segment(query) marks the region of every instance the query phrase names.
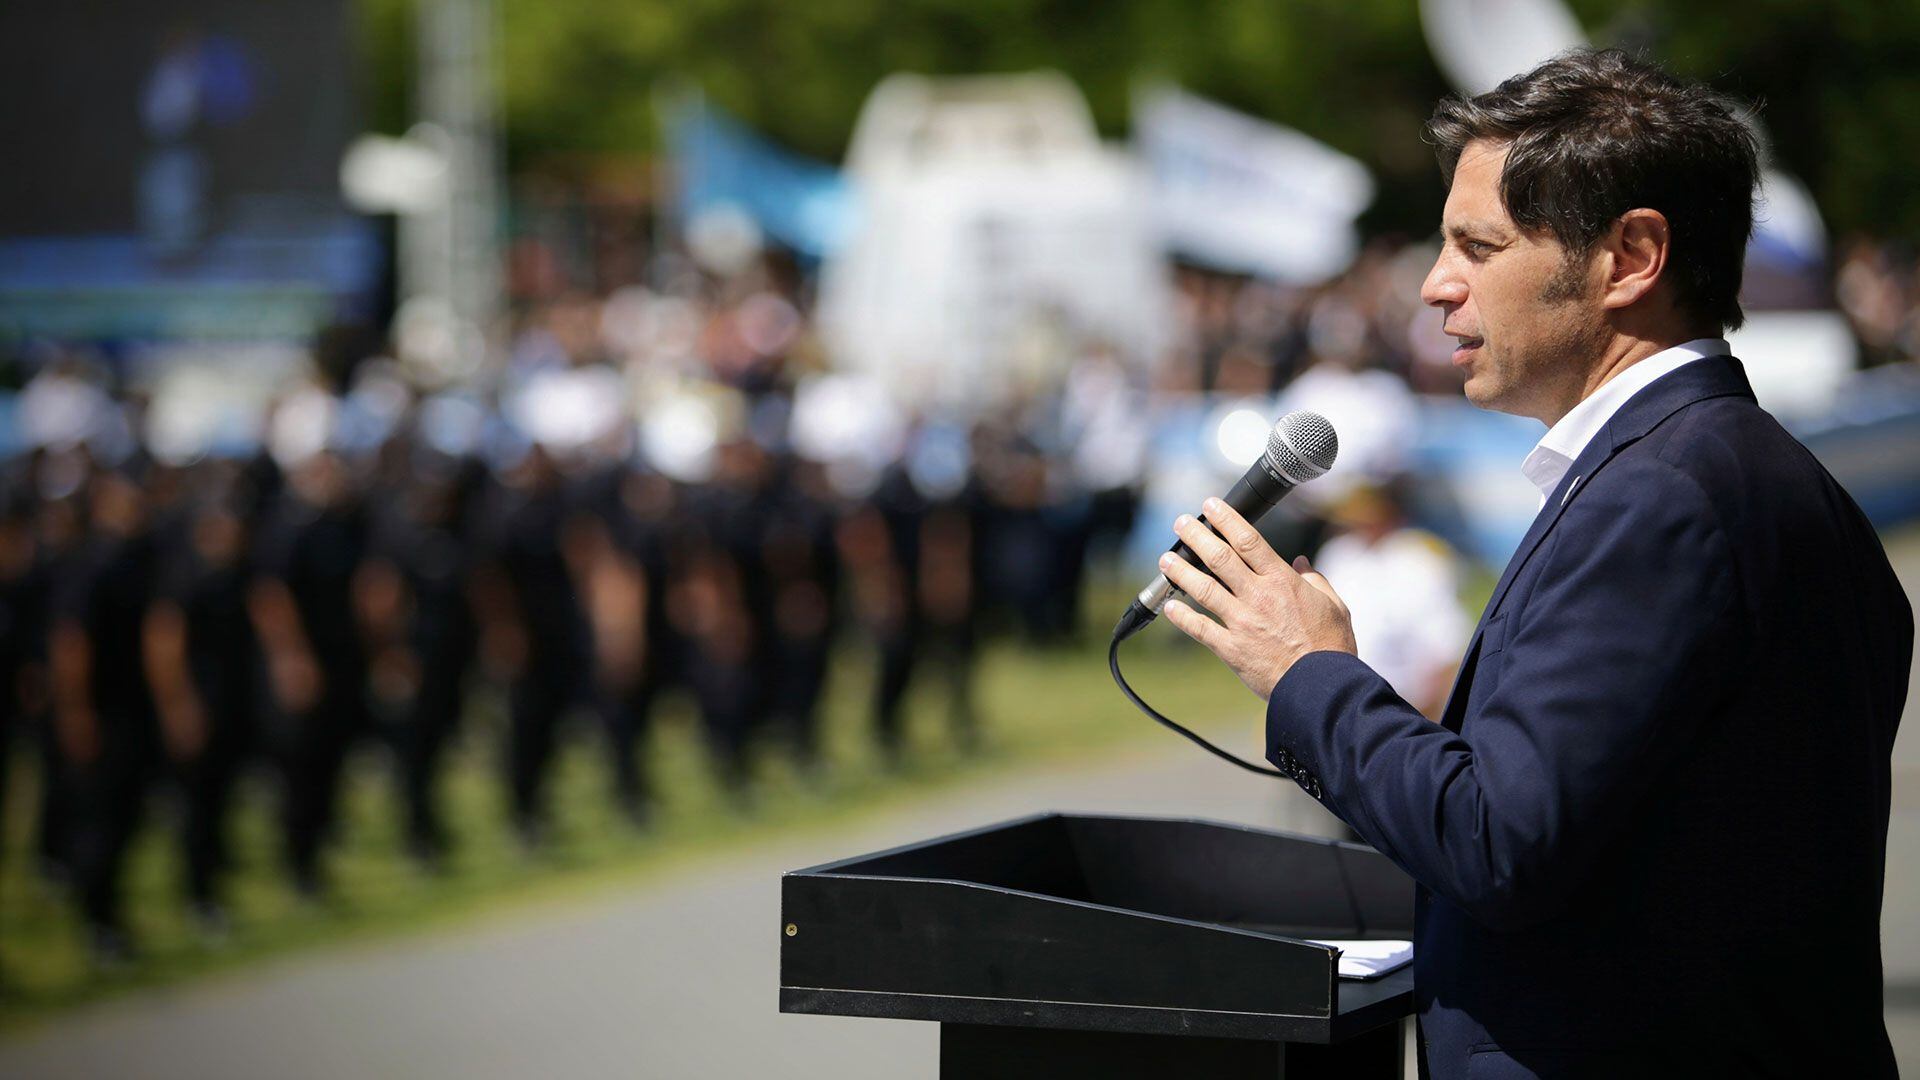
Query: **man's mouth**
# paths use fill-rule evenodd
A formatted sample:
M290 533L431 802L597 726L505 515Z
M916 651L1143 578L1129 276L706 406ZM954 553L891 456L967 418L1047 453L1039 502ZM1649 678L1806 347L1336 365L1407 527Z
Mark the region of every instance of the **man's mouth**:
M1485 342L1482 338L1463 335L1454 334L1457 344L1452 356L1452 363L1456 365L1463 365L1469 362Z

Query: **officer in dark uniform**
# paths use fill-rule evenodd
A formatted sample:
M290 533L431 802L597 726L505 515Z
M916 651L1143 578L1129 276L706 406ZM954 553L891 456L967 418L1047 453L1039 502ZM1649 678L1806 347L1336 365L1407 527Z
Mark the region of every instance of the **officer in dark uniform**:
M837 513L818 466L789 457L781 466L784 476L768 491L759 556L766 582L765 634L768 645L770 721L790 738L801 766L809 770L818 768L818 703L824 694L839 617L840 564L835 539Z
M32 505L22 485L10 484L0 490L0 816L9 804L5 788L15 744L45 722L46 681L45 654L47 579L38 551Z
M904 466L891 467L871 497L871 512L884 540L878 552L886 567L888 597L883 618L876 625L880 669L875 691L874 711L875 733L881 749L889 761L898 762L904 748L902 704L925 643L925 628L920 604L921 556L921 530L928 508L927 501L915 490Z
M315 900L325 891L319 859L334 822L339 785L348 749L369 726L364 643L355 601L365 544L363 508L351 493L345 462L324 448L289 466L285 485L262 525L256 574L249 589L248 609L264 655L277 730L275 738L284 778L283 827L287 856L297 890Z
M947 684L945 696L950 731L962 751L977 750L981 740L973 693L973 680L980 593L977 587L983 553L978 542L981 499L977 483L970 482L959 492L931 497L920 525L919 573L916 582L917 611L929 653L940 661Z
M912 669L917 647L913 617L913 549L897 545L897 514L892 517L881 508L888 497L877 489L849 510L837 529L836 542L851 585L851 599L860 624L876 645L878 668L873 697L873 730L876 743L888 765L898 763L904 746L900 708Z
M127 846L137 826L156 764L157 734L143 656L143 624L155 591L156 559L145 494L137 476L121 471L96 472L89 484L89 538L56 585L49 643L49 664L61 764L72 802L69 863L97 962L114 964L130 953L121 906L120 878Z
M218 882L230 862L226 824L233 791L254 736L260 671L257 645L247 606L251 570L246 506L231 470L221 465L201 468L201 490L188 500L175 541L165 549L159 595L147 616L145 634L147 673L153 688L163 744L176 775L184 801L183 844L188 900L204 929L218 934L227 925Z
M677 668L675 641L666 615L667 545L677 502L674 487L664 476L620 462L604 465L589 477L586 505L590 513L577 519L570 563L585 586L585 600L593 634L596 702L606 734L619 810L635 825L643 825L652 815L652 790L646 769L645 739L657 697Z
M394 494L400 496L376 515L363 592L379 598L369 604L374 636L381 646L372 660L377 684L404 684L394 695L406 702L395 745L407 818L406 833L410 853L424 866L437 867L445 855L447 839L434 792L446 746L456 733L465 701L466 677L476 654L478 629L470 595L473 556L470 505L479 483L477 463L414 447L412 478Z
M71 852L73 805L70 770L66 766L55 713L51 707L51 674L47 669L47 650L56 584L69 578L86 550L85 489L66 493L56 486L56 494L37 499L34 512L34 563L29 580L22 583L24 600L18 613L46 679L44 706L28 714L37 715L42 784L34 850L39 871L46 881L61 886L72 881ZM37 475L46 462L34 461L31 469Z
M591 656L587 626L576 584L562 544L575 510L558 468L546 450L535 445L505 471L483 526L488 538L486 560L476 580L490 658L509 680L508 781L511 811L523 843L530 848L543 844L546 824L545 784L562 718L591 684Z
M770 689L766 664L768 592L761 555L764 536L766 465L765 452L746 438L735 438L721 445L715 481L687 490L688 513L670 541L668 609L685 644L684 671L700 710L713 762L723 785L737 801L747 798L749 741L765 719Z
M1048 459L1024 432L985 428L976 435L983 495L979 518L983 556L980 569L990 574L987 593L1003 602L1028 639L1035 644L1057 644L1069 635L1072 624L1069 611L1072 590L1061 581L1062 535L1070 515L1063 514L1051 489Z
M963 750L978 744L971 690L978 575L981 495L966 454L947 455L943 468L916 468L913 455L887 469L875 489L846 517L839 531L839 547L854 583L853 594L867 628L873 634L880 658L874 701L874 731L879 748L890 763L897 763L904 749L902 705L913 676L927 657L937 658L945 669L950 728Z

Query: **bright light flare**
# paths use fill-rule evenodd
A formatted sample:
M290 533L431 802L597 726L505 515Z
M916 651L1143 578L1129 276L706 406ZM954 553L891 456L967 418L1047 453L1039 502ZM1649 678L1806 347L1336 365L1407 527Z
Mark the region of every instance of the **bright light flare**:
M1223 457L1233 465L1244 468L1252 465L1260 459L1266 448L1271 426L1265 415L1251 408L1239 408L1230 412L1221 419L1216 430L1216 446Z

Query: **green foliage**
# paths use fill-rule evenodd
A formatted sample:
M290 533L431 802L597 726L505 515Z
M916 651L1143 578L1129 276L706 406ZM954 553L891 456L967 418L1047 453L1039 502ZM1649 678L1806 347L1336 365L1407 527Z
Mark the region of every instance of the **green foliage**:
M1051 0L816 0L807 4L777 4L762 0L498 0L501 100L510 161L516 168L538 168L584 155L645 154L659 146L651 95L656 87L675 81L699 86L718 104L799 151L833 162L843 155L861 104L881 78L898 71L941 75L1060 70L1086 92L1097 122L1111 138L1126 134L1131 88L1141 75L1168 78L1236 107L1290 123L1384 170L1383 225L1425 230L1438 209L1439 187L1417 132L1433 99L1445 89L1419 37L1416 9L1402 0L1310 0L1282 6L1235 0L1141 0L1100 6ZM390 69L412 57L412 0L361 0L375 119L386 129L405 107L405 81Z
M1449 90L1428 53L1414 0L1130 0L1097 5L1049 0L817 0L799 5L748 0L499 0L503 109L511 162L523 169L588 154L645 154L658 145L650 93L663 80L698 84L718 103L790 146L829 161L840 159L862 102L882 76L898 71L961 75L1057 68L1078 82L1106 134L1125 134L1130 86L1143 74L1168 78L1225 103L1299 128L1367 162L1381 182L1380 198L1364 223L1372 230L1425 234L1436 217L1443 193L1419 131L1435 100ZM1809 183L1837 231L1872 229L1920 237L1920 195L1909 176L1910 149L1920 137L1920 4L1789 0L1572 0L1595 41L1644 46L1680 71L1764 103L1780 160ZM386 68L411 53L406 13L420 0L357 0L365 10L377 117L389 116L404 84Z
M370 130L393 135L402 134L413 120L413 103L411 85L415 45L413 0L355 0L356 38L360 53L358 92L365 122Z
M1833 230L1920 240L1920 191L1911 178L1920 139L1920 4L1874 0L1690 0L1682 4L1657 5L1640 0L1615 17L1630 42L1642 43L1681 74L1702 79L1746 101L1757 103L1777 162L1808 185ZM1584 13L1600 17L1601 5L1588 0L1579 4Z

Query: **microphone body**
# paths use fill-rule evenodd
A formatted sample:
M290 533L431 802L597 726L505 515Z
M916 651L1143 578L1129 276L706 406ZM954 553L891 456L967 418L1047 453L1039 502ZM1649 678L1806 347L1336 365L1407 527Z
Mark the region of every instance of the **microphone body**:
M1238 480L1222 499L1225 503L1251 523L1256 522L1298 484L1282 475L1264 457ZM1166 601L1178 591L1163 574L1159 574L1137 597L1137 601L1155 616L1159 615ZM1213 573L1183 541L1177 541L1169 550L1175 555L1213 578ZM1218 530L1202 516L1199 520L1218 536Z
M1302 410L1281 418L1270 435L1266 452L1231 488L1222 500L1250 523L1256 523L1297 485L1325 473L1337 455L1337 438L1330 424L1319 414ZM1167 601L1180 591L1162 573L1138 594L1116 627L1115 640L1127 638L1158 616ZM1175 543L1170 551L1212 578L1212 572L1183 541ZM1200 520L1219 536L1217 529L1202 516Z

